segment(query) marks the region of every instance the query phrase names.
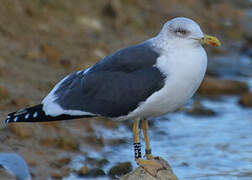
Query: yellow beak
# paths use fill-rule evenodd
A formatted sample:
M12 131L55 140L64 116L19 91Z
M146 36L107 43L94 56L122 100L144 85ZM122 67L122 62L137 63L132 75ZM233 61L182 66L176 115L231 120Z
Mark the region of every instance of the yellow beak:
M220 42L216 37L207 35L205 34L203 38L201 40L200 38L200 43L203 44L208 44L216 47L219 46L217 47L221 46L221 43Z

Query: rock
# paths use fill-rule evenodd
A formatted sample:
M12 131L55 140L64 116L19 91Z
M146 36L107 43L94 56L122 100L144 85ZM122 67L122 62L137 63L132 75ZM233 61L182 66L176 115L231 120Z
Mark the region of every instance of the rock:
M57 160L55 160L50 164L52 167L61 168L66 165L70 163L71 162L71 158L67 157L62 158Z
M61 175L65 177L69 176L71 169L69 168L64 168L61 173L63 174Z
M121 163L114 166L109 170L109 175L113 177L118 177L119 175L119 177L130 172L131 170L132 172L132 166L130 162L123 162L125 163Z
M92 166L99 167L100 168L109 163L110 162L106 159L100 159L88 157L86 159L88 163L89 164L94 165Z
M191 109L185 110L186 113L190 115L201 116L214 116L217 114L214 111L203 106L199 101L195 101L194 104L193 108Z
M80 177L94 177L105 176L106 175L104 171L103 170L99 168L94 168L96 169L86 170L89 172L85 173L85 169L83 169L84 171L84 173L83 173L79 171L78 174Z
M86 142L88 142L93 145L96 145L100 147L104 147L105 144L104 139L101 135L101 137L97 137L97 135L93 134L90 135L85 138Z
M78 171L78 175L81 176L86 176L89 172L89 168L86 166L85 166L81 167L82 168Z
M29 106L31 103L32 102L28 99L24 97L20 96L18 97L17 97L13 99L12 99L11 103L14 105L19 107L20 108L27 106Z
M89 174L93 177L105 176L106 175L104 171L102 169L96 168L98 169L94 169L90 170L90 173Z
M64 68L64 69L69 70L70 70L71 66L71 61L66 59L62 59L61 58L60 63Z
M240 104L246 107L252 107L252 92L248 92L250 93L246 93L242 95L239 101Z
M154 160L157 162L163 165L166 169L161 169L163 170L158 171L157 176L155 177L149 174L146 170L141 167L139 167L132 172L128 174L119 179L122 180L179 180L173 172L170 166L166 161L161 158L157 159L159 160Z
M91 18L92 17L79 16L81 17L77 17L76 20L77 23L87 27L93 30L100 31L104 30L103 29L102 23L101 23L99 19Z
M7 99L9 96L8 90L5 88L1 86L0 87L0 100Z
M57 172L53 172L51 175L52 178L55 179L62 179L64 177L59 173Z
M31 127L32 126L27 125L29 124L23 125L25 124L21 124L15 123L17 124L10 124L10 126L9 126L12 133L13 133L20 138L22 138L23 139L32 137L33 131Z
M108 144L112 146L116 146L127 143L127 140L122 138L112 138L114 139L109 139L108 142Z
M65 137L53 138L45 138L40 140L40 144L44 146L51 146L55 147L68 151L75 151L79 150L79 144L76 139L72 137L68 137L64 136Z
M42 51L49 63L49 64L54 65L59 65L60 63L60 55L59 51L54 48L54 47L47 45L43 45L42 47Z
M248 85L244 82L233 80L224 80L211 77L208 76L207 78L206 76L200 87L198 91L201 94L210 94L214 95L219 94L239 94L243 93L248 92Z

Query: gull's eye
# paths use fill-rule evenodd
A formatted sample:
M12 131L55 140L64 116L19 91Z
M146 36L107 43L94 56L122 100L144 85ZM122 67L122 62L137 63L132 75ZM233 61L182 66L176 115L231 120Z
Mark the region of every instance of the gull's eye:
M176 35L177 35L181 36L182 34L182 36L187 34L187 31L184 29L179 28L175 30Z

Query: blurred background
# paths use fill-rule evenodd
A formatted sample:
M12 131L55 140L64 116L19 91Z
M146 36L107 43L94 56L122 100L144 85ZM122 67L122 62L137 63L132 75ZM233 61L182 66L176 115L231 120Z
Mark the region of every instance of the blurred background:
M180 180L221 180L225 179L234 180L252 180L252 42L252 1L246 0L111 0L77 0L73 1L65 0L0 0L0 119L4 120L7 114L20 108L37 104L44 98L58 81L71 72L87 68L118 49L141 42L157 34L166 21L178 16L186 16L198 22L205 33L216 36L222 41L222 47L218 48L206 47L209 59L209 65L207 75L197 95L178 111L152 120L150 126L150 136L154 155L159 155L168 161ZM136 167L133 154L131 127L132 122L114 122L108 119L92 118L60 122L28 124L12 124L7 127L1 126L0 133L0 152L10 152L20 154L27 162L33 179L114 179ZM0 179L10 179L10 176L0 171Z

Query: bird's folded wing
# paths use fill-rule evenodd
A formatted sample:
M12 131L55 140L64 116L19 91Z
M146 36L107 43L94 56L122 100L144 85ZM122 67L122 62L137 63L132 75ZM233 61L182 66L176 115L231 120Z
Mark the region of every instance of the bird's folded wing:
M58 104L63 110L71 110L84 111L89 113L103 116L108 117L117 117L125 115L137 108L140 102L144 101L152 94L162 88L164 83L163 81L164 77L158 69L154 67L150 67L142 70L131 72L132 73L118 72L115 71L111 72L107 71L103 72L102 71L94 73L86 74L74 73L69 76L58 88L54 93L54 95L56 98L54 103Z
M120 50L106 57L98 63L85 71L81 71L71 74L58 83L45 99L43 101L43 109L47 115L56 116L63 114L72 115L99 115L109 117L117 117L125 115L137 108L140 102L144 101L153 93L162 87L164 78L161 72L155 67L159 54L148 42L146 42L141 44Z

